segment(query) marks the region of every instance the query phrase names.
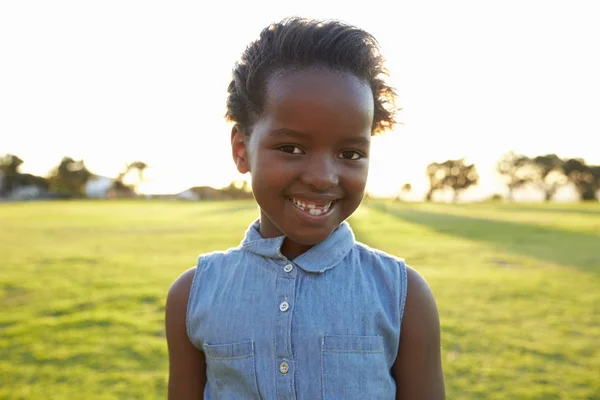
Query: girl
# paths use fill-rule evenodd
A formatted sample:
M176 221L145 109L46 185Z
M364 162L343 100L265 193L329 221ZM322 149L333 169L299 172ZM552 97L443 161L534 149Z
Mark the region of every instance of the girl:
M317 21L294 18L267 27L243 54L235 68L228 88L227 117L232 123L231 144L233 159L240 173L250 173L254 197L260 209L260 218L250 226L238 248L201 255L196 267L182 274L173 284L168 294L166 309L166 330L170 362L169 399L441 399L445 397L440 355L440 335L437 309L430 287L418 273L406 266L402 260L357 242L346 219L358 208L364 194L369 169L370 137L393 126L395 92L386 82L386 73L376 40L363 30L335 21Z

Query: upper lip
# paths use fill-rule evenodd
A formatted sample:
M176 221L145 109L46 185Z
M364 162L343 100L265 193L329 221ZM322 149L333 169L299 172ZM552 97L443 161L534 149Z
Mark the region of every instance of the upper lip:
M298 199L310 201L321 202L332 202L342 197L337 195L331 194L326 194L304 193L297 193L295 194L291 194L287 197L292 197Z

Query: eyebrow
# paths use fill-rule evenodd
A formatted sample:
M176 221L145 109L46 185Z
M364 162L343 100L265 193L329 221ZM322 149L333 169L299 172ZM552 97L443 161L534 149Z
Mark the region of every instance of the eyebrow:
M371 141L369 136L369 138L362 136L356 136L358 137L354 137L342 140L341 142L345 144L370 146Z
M310 135L302 132L288 129L278 129L271 132L271 135L275 137L285 136L289 136L296 137L302 139L307 139ZM369 146L371 142L370 137L358 136L350 137L342 140L341 143L348 144L360 145Z
M287 129L277 129L271 132L270 131L271 136L277 137L284 136L291 136L301 138L307 138L309 135L305 133L298 131Z

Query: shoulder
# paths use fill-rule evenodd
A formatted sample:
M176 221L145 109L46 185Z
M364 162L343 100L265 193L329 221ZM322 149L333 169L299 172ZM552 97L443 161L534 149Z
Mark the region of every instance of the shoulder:
M168 292L166 305L167 323L173 319L168 316L178 316L184 320L191 288L195 277L197 267L193 267L182 273L172 284Z
M354 262L358 263L361 268L367 267L373 271L383 276L387 281L398 282L398 288L402 294L401 299L403 304L406 291L407 271L407 266L404 259L375 248L370 247L364 243L356 242L353 249L356 258Z
M185 271L172 283L167 296L166 313L175 315L179 319L187 320L187 310L190 302L193 302L196 293L199 289L198 287L203 278L209 276L214 278L214 274L227 269L222 268L230 264L231 260L238 260L242 251L238 248L232 248L230 249L210 252L199 255L197 261L197 265Z
M185 271L178 277L173 281L169 290L169 296L178 296L187 290L188 293L192 284L196 271L197 267L192 267Z
M360 256L368 259L373 262L377 262L378 261L383 264L390 265L396 268L402 269L406 268L404 259L375 248L373 248L365 244L360 242L356 242L354 246L354 251Z
M359 255L361 257L367 258L369 261L374 262L378 261L382 264L389 266L396 270L401 272L403 280L408 289L407 297L410 296L417 298L423 296L427 298L433 299L433 294L426 280L415 270L405 263L405 259L385 252L381 250L373 248L361 242L356 242L354 249Z
M197 265L196 269L203 270L228 264L228 262L242 258L246 253L241 247L236 247L223 250L218 250L203 254L199 255L197 261Z
M183 272L172 284L168 292L167 299L167 312L183 311L185 313L190 298L190 294L194 289L194 284L198 275L208 269L225 265L227 260L236 258L240 252L240 248L232 248L221 251L215 251L199 255L197 261L197 265Z
M375 248L370 247L364 243L356 242L353 249L356 258L355 261L359 264L361 268L367 267L372 271L383 276L387 280L391 282L396 282L397 286L401 293L401 300L403 304L406 291L407 270L407 266L404 259Z
M417 271L407 265L406 269L407 279L407 292L402 329L403 333L406 329L421 330L432 332L439 331L439 320L437 307L433 292L429 284Z

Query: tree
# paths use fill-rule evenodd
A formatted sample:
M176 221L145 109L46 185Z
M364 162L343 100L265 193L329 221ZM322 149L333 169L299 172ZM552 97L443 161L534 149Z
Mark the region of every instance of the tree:
M252 198L252 190L247 180L232 180L229 185L221 190L221 192L225 193L227 198L236 199Z
M144 181L143 173L148 168L147 164L141 161L134 161L127 164L124 169L115 179L113 186L113 192L117 193L121 196L130 196L134 194L137 190L137 186ZM125 181L135 170L137 173L137 177L133 179L133 182L129 184L126 184Z
M0 157L0 171L3 171L4 176L17 174L20 167L24 161L17 156L12 154L6 154Z
M80 197L84 195L84 189L85 185L92 175L85 165L83 160L76 161L70 157L63 157L60 163L51 172L49 176L49 185L51 191L61 196L68 197Z
M525 185L533 180L533 171L531 165L531 161L528 156L516 154L514 151L510 151L502 156L496 165L496 171L501 175L507 186L509 191L508 196L509 200L513 200L513 194L515 190Z
M398 194L395 198L395 200L400 201L405 196L403 195L408 195L412 190L412 184L407 182L402 185Z
M138 179L138 184L142 182L143 182L144 178L143 176L144 172L148 167L149 166L145 163L141 161L135 161L130 163L129 163L127 167L128 172L135 170L137 171Z
M113 183L108 193L109 198L132 197L135 193L133 188L131 185L127 185L121 180L116 179Z
M564 174L571 183L573 183L579 195L581 200L598 200L596 196L597 193L600 188L600 166L588 166L583 159L578 158L576 159L570 159L562 163L562 170Z
M10 195L15 190L22 187L34 186L42 190L48 190L48 183L47 179L42 177L20 172L20 168L24 161L17 156L10 154L6 154L0 158L0 168L2 179L1 178L0 194L1 196Z
M544 155L538 156L532 160L532 165L534 169L534 174L533 181L545 194L545 201L550 201L558 189L567 182L567 180L561 168L563 160L555 154L548 154Z
M9 193L18 186L19 170L20 166L23 164L23 160L17 156L12 154L6 154L0 157L0 170L2 173L2 184L0 188L0 195L4 195Z
M446 188L453 190L454 194L453 201L456 202L460 194L471 186L478 183L479 177L476 168L474 164L465 164L465 159L459 159L455 160L448 160L442 163L432 163L427 166L427 176L430 182L430 188L426 196L426 201L431 201L434 192L438 190L442 190Z

